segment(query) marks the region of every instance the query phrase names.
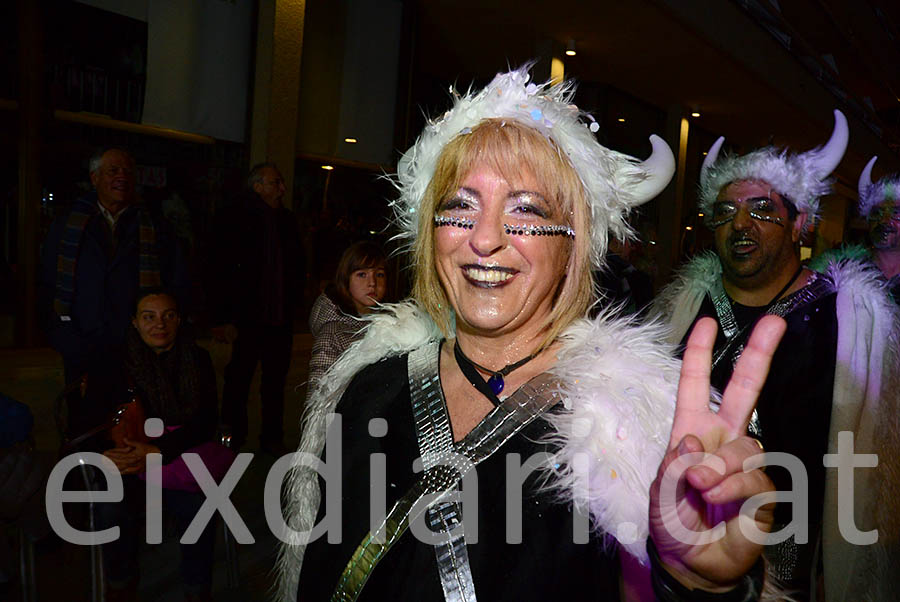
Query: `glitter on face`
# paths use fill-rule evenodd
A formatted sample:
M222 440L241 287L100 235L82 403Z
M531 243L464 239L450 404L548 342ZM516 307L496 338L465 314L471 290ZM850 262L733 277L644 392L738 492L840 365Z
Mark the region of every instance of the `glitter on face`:
M507 235L529 236L567 236L573 238L575 237L575 232L573 228L565 225L512 225L504 223L503 226L504 230ZM478 222L467 218L462 218L451 216L434 216L434 223L436 227L450 226L468 230L473 229Z
M778 208L777 203L768 196L756 196L751 198L717 201L713 206L713 214L709 222L710 229L716 229L732 221L737 215L741 207L747 208L750 217L757 220L768 222L784 227L784 218L777 214Z
M510 335L519 340L530 340L545 327L543 319L552 312L554 299L565 274L572 250L568 224L560 224L565 218L556 199L546 197L542 188L528 170L520 170L513 183L486 165L476 165L463 179L460 187L439 204L434 218L435 266L441 284L456 314L457 322L472 332ZM533 351L524 349L521 357Z

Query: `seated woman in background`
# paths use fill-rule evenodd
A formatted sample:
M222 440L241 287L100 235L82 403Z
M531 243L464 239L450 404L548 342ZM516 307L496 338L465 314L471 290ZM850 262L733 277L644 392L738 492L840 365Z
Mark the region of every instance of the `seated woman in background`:
M147 418L160 418L167 429L164 434L147 442L125 439L124 445L103 452L115 465L122 476L125 497L120 502L96 504L98 529L120 526L120 538L103 546L104 567L107 578L107 600L134 600L138 578L138 545L144 529L140 523L144 513L146 456L151 453L162 453L163 516L174 516L180 538L206 498L196 487L193 491L172 488L170 467L184 452L213 440L217 422L217 393L214 369L208 352L179 334L180 318L174 297L162 289L140 294L124 351L115 357L114 364L89 374L85 404L108 415L120 404L135 396L141 401ZM187 600L210 600L214 536L211 520L195 544L181 544L181 574Z
M362 324L358 317L371 312L374 306L384 300L387 287L386 256L380 246L370 241L363 241L352 244L342 255L333 280L316 300L310 313L309 324L315 340L313 345L309 368L308 391L312 391L321 376L360 335Z

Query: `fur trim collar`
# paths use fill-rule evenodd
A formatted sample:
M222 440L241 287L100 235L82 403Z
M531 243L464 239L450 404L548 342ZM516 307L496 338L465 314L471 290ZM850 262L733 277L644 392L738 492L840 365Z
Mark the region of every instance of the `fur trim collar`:
M900 311L890 295L889 281L885 279L882 273L874 263L852 257L834 257L822 271L832 284L832 290L838 294L853 300L853 305L867 308L870 313L880 317L879 323L888 327L888 342L885 351L895 357L900 349ZM895 366L896 362L888 362L888 366Z
M622 547L643 563L647 562L646 547L650 487L665 452L672 425L681 362L674 358L674 348L658 343L664 339L664 328L657 322L641 326L602 314L595 320L580 320L567 329L562 338L564 345L552 372L559 377L565 402L563 411L546 414L555 431L552 440L559 448L547 468L550 479L549 487L557 492L561 500L572 504L579 510L590 514L595 531L615 538Z
M323 450L329 422L327 418L333 411L353 376L363 368L382 359L403 354L428 342L441 339L442 334L423 309L412 301L384 306L385 312L366 316L362 319L368 322L365 336L352 344L319 381L310 395L301 422L301 441L297 452L319 458ZM286 602L295 602L299 575L306 545L297 536L297 532L307 532L313 527L320 501L320 494L316 472L300 468L288 472L282 503L289 531L281 534L282 545L278 549L275 569L278 577L275 586L275 599Z
M657 296L653 303L651 314L668 324L667 342L677 345L691 326L705 295L713 289L721 279L722 267L718 257L712 250L700 254L681 266L676 273L673 282L666 286Z

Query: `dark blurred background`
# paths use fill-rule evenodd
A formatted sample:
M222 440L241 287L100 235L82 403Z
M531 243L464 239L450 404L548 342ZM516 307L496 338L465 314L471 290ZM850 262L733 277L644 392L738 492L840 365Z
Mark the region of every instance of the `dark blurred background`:
M449 86L483 85L498 71L535 59L535 79L563 76L578 80L577 103L597 117L601 143L643 158L649 153L648 135L658 133L670 143L678 159L678 173L669 188L632 218L641 236L632 260L662 286L685 257L709 246L711 239L696 211L695 189L703 154L718 134L727 136L726 146L741 151L771 142L804 149L823 143L830 133L833 107L842 109L850 120L852 144L837 172L836 193L824 200L822 224L805 245L806 256L861 237L863 224L854 218L856 178L868 157L878 154L875 178L900 168L900 4L870 0L637 0L629 2L560 0L194 0L14 0L0 5L0 132L0 347L38 347L44 345L33 314L38 250L52 216L89 188L87 159L99 145L127 146L138 160L140 197L160 207L176 227L198 272L214 215L239 195L248 167L265 159L278 162L290 192L285 202L297 213L306 250L307 289L297 324L304 329L309 305L332 274L341 251L353 240L371 238L392 247L388 203L395 191L385 178L429 116L449 107ZM197 277L193 319L202 331L206 324L203 294ZM393 270L395 297L406 291L407 271Z

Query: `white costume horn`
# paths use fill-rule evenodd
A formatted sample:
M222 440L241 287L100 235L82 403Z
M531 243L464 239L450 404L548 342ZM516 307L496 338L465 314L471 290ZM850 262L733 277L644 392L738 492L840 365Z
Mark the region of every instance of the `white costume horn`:
M661 138L655 134L650 136L650 140L652 147L652 154L638 166L647 174L647 178L633 188L633 195L639 204L650 200L657 196L669 183L675 171L675 158L668 144Z
M867 164L860 175L858 183L858 190L859 198L863 199L866 195L867 190L872 186L871 173L874 165L878 158L877 156L873 156Z
M846 150L849 139L849 130L846 118L842 112L835 108L834 113L835 124L832 135L830 139L826 145L820 149L810 152L815 153L811 161L814 172L821 178L827 177L839 164Z
M707 171L716 161L721 148L725 140L725 136L720 136L713 144L708 151L701 168L701 179Z

